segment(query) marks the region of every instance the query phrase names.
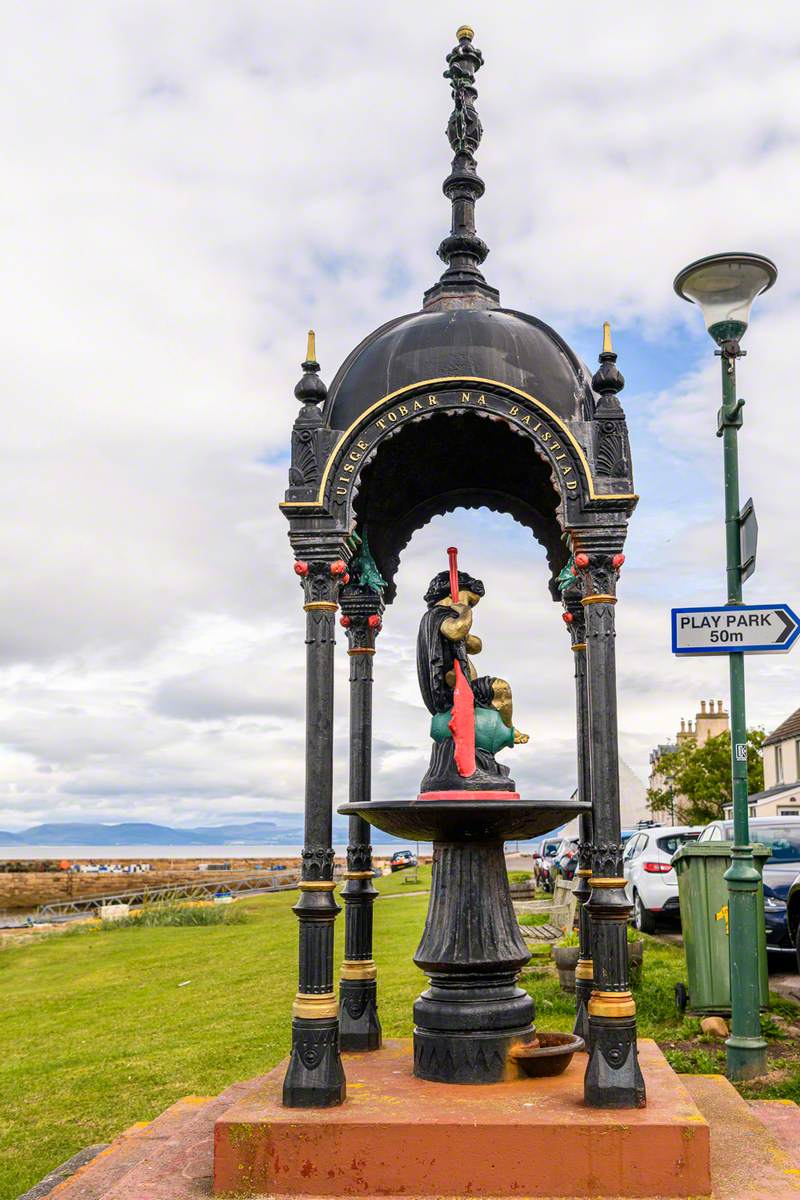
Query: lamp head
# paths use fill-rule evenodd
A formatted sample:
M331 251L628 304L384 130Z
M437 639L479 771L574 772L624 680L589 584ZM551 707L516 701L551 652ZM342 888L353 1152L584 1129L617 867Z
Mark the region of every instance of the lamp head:
M761 255L746 253L724 253L705 257L688 265L675 278L674 289L680 297L701 307L708 332L719 346L731 342L739 342L747 328L751 306L755 298L773 285L777 277L777 269L771 260Z

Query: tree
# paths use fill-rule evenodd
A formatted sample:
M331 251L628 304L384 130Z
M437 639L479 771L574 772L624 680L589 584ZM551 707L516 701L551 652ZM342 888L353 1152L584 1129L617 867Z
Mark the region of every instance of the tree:
M648 790L647 797L652 812L674 811L677 819L684 824L703 824L724 816L724 806L732 802L731 761L731 741L729 731L708 739L701 748L693 739L687 739L673 751L662 754L657 768L665 783L663 787ZM751 794L763 790L764 776L761 747L765 738L765 730L755 728L747 731L748 789Z

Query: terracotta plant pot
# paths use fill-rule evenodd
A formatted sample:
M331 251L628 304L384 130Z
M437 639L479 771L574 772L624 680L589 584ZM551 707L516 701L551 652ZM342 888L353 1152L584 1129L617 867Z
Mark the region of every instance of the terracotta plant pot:
M580 949L576 946L560 947L556 945L552 949L553 958L555 962L561 988L564 992L575 993L575 968L580 956ZM631 986L638 986L641 978L643 963L644 941L628 942L628 953L629 979Z
M634 942L628 942L629 981L632 986L636 987L640 983L643 966L644 942L641 940Z
M552 949L553 958L557 968L560 986L564 992L575 992L575 973L576 965L580 956L580 948L576 946L561 947L556 945Z

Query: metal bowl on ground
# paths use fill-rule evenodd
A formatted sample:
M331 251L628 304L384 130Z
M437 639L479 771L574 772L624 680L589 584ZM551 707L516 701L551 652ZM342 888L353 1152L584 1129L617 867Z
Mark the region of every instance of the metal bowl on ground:
M520 1068L530 1077L540 1077L553 1076L564 1072L571 1061L574 1053L585 1050L584 1040L576 1035L564 1033L537 1033L536 1039L532 1042L515 1047L510 1051L510 1055Z

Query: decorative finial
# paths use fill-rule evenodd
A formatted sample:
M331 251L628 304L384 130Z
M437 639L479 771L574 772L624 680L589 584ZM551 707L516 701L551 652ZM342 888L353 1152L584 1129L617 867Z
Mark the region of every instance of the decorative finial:
M451 173L444 182L443 189L452 206L451 233L441 243L437 254L448 265L439 282L425 293L423 307L427 309L487 308L499 306L499 292L487 283L479 268L488 254L488 247L477 235L475 227L475 203L484 193L484 184L477 173L475 156L483 131L475 106L477 94L475 75L483 64L483 55L473 44L474 30L463 24L457 31L458 44L447 56L448 69L443 74L450 82L454 106L447 128L447 136L454 154Z
M320 366L316 359L315 340L315 330L309 330L307 340L307 353L305 361L301 365L304 373L294 390L295 397L303 403L316 405L324 401L327 396L327 388L319 376Z
M624 386L625 382L623 376L616 366L617 356L612 347L610 322L603 322L603 349L599 356L600 367L593 377L592 382L593 390L598 393L609 403ZM615 406L618 401L614 400Z

